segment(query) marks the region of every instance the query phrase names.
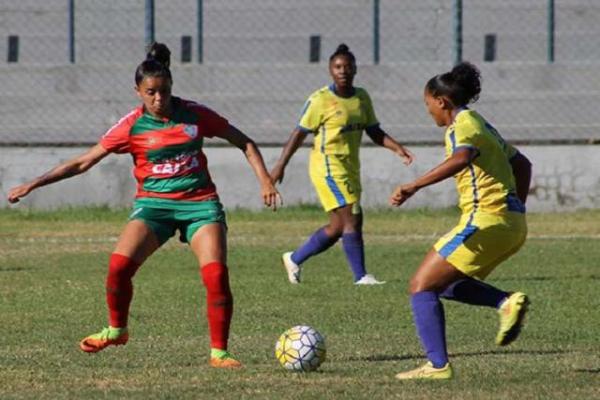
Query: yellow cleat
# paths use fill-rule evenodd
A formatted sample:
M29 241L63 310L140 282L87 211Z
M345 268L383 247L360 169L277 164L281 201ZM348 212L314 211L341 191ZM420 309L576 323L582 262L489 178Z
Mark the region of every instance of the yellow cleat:
M440 368L435 368L431 362L427 362L426 364L422 366L412 370L406 372L398 373L395 377L400 380L422 379L426 380L449 379L453 378L453 370L449 362L444 367Z
M529 303L528 296L520 292L515 292L506 299L498 310L500 318L500 327L495 341L498 346L505 346L513 342L519 335Z

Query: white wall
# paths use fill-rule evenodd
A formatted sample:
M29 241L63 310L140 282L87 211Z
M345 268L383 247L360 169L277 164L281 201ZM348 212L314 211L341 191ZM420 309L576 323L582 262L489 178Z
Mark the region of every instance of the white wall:
M529 211L571 210L579 208L599 208L600 202L600 146L523 146L519 149L530 158L534 166L532 192L528 205ZM133 198L135 185L131 173L131 157L111 155L85 174L36 190L19 204L9 207L29 207L39 209L49 209L68 206L89 205L107 205L113 207L127 207ZM417 159L413 166L405 167L398 158L383 148L366 147L361 150L363 194L363 205L367 207L386 206L388 197L395 184L406 182L433 167L443 159L443 149L439 147L412 147ZM211 147L206 149L210 170L224 204L228 208L239 207L257 209L261 207L258 184L240 151L232 148ZM6 198L9 188L43 173L60 161L66 160L82 152L84 148L0 148L0 207L8 207ZM288 168L284 182L280 189L287 205L316 202L316 197L308 177L307 169L308 149L302 148L294 157ZM452 179L421 191L405 207L447 207L456 203L456 195ZM272 166L279 155L281 148L263 148L262 152L268 166Z

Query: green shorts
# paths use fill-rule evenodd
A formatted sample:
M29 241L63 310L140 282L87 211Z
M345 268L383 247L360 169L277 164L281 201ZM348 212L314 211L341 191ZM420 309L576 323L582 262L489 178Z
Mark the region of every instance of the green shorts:
M198 229L205 225L213 223L221 223L226 225L226 217L221 203L215 200L198 202L194 205L194 209L176 209L149 207L136 201L134 204L133 210L129 217L129 220L140 220L150 227L159 240L160 246L170 239L178 229L180 233L180 240L185 243L190 243L193 236Z

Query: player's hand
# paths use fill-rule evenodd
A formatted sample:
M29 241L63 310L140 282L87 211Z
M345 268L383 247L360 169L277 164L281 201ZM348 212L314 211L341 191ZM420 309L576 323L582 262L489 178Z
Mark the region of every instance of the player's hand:
M398 207L402 205L402 204L416 193L419 189L413 184L406 184L399 186L395 189L390 197L389 201L390 205Z
M272 182L270 180L262 183L261 188L261 194L263 198L264 205L270 208L275 212L279 206L280 208L283 204L283 201L279 193Z
M403 159L403 163L408 166L409 165L414 161L415 157L413 153L404 147L399 151L396 153Z
M11 189L10 190L8 196L8 201L11 203L15 203L19 202L20 199L30 193L33 189L32 185L28 183L27 183L15 187Z
M271 170L270 175L271 179L274 184L278 183L282 183L284 176L284 168L278 165L277 165Z

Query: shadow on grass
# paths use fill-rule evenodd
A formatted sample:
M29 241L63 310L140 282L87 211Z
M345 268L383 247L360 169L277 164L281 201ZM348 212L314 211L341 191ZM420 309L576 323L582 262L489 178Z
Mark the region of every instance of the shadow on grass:
M587 373L596 374L600 374L600 368L592 369L585 369L580 368L573 370L576 372Z
M521 277L509 277L501 278L503 277L493 279L493 281L547 281L558 280L562 281L569 280L579 280L583 279L590 280L600 280L600 275L574 275L572 276L543 276Z
M491 350L491 351L457 353L448 354L451 358L470 357L478 357L488 355L549 355L571 353L573 351L555 350ZM422 355L418 355L413 354L409 355L374 355L363 357L350 357L348 361L365 361L369 362L392 361L417 360L426 358ZM581 370L581 372L597 372L597 370Z
M0 266L0 272L18 272L22 271L31 270L31 268L17 267L13 267L1 268Z

